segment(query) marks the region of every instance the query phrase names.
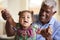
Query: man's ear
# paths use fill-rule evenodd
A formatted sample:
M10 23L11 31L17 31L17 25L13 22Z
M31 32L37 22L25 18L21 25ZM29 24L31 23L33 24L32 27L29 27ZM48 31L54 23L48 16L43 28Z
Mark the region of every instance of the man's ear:
M56 10L54 13L53 11L53 15L57 12Z
M55 14L57 11L54 12L54 13Z

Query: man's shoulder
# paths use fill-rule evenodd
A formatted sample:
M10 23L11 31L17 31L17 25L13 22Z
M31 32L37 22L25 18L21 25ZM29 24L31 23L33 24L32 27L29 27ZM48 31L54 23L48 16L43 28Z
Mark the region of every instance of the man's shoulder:
M58 21L56 21L55 20L54 25L59 26L60 26L60 22Z
M54 22L55 25L60 25L60 22L54 18L52 16L52 18L51 22Z
M53 19L55 25L60 25L60 22L54 18L53 17L54 21Z
M56 20L55 19L53 26L55 27L53 28L57 30L58 29L60 29L60 22Z

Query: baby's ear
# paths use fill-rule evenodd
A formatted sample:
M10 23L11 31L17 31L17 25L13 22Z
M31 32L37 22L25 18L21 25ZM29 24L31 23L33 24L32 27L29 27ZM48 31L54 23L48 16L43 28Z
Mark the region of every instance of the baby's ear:
M31 11L32 14L35 12Z

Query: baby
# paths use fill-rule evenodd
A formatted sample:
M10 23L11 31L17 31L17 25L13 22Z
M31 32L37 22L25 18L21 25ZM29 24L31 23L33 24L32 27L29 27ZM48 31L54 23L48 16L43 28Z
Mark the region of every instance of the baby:
M20 27L18 28L17 29L17 36L18 36L20 40L30 40L34 38L32 38L34 34L33 31L31 24L32 24L33 20L33 11L23 10L25 11L20 11L19 14L19 25L16 25Z
M6 27L6 31L8 35L9 36L10 36L16 33L15 40L37 40L33 37L35 37L34 34L34 33L33 29L31 25L33 21L33 11L26 10L20 11L18 15L19 15L19 23L15 23L8 11L5 9L1 11L2 14L2 18L3 16L4 20L7 20ZM15 32L14 33L14 31L15 31Z

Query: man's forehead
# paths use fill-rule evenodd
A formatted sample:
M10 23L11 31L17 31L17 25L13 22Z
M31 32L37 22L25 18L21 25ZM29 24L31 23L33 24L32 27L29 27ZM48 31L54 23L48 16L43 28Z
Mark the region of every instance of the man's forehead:
M53 7L54 6L50 6L46 4L43 4L42 7L52 9Z
M52 7L49 6L45 4L43 4L42 7L42 9L48 10L52 10Z

